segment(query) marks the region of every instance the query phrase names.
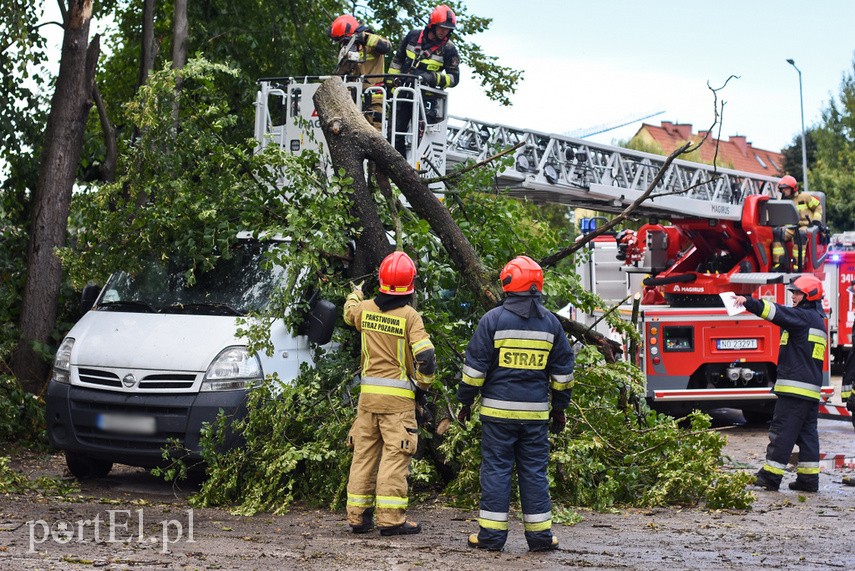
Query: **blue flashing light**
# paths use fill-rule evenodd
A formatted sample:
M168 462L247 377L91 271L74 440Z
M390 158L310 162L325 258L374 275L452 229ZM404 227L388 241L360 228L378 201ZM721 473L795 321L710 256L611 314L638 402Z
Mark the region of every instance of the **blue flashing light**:
M834 253L836 254L831 254L829 262L833 263L838 263L842 260L840 254Z

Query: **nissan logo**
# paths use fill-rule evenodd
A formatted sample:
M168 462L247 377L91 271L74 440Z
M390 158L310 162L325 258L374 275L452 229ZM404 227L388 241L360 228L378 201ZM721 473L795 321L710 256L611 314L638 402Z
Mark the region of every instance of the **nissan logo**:
M136 385L137 381L135 377L131 372L123 377L122 382L125 387L130 388Z

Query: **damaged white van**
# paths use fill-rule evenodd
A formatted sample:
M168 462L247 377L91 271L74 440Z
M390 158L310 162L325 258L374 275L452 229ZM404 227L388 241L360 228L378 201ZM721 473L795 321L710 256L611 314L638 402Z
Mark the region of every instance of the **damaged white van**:
M214 269L200 275L192 288L187 282L182 264L166 262L152 263L134 275L122 271L113 274L102 289L91 285L84 291L81 309L87 310L60 345L46 395L46 423L50 444L64 451L70 472L78 478L105 476L115 463L151 468L162 463L162 450L176 441L197 458L202 425L214 421L221 410L230 417L245 414L246 392L274 372L284 383L297 377L301 364L312 362L310 342L322 345L330 341L336 318L336 308L330 302L317 299L296 331L289 331L282 319L273 320L270 336L274 349L271 354L252 354L238 330L247 315L265 310L276 287L283 285L285 269L271 264L266 253L282 241L256 240L246 235L234 246L228 259L224 255Z

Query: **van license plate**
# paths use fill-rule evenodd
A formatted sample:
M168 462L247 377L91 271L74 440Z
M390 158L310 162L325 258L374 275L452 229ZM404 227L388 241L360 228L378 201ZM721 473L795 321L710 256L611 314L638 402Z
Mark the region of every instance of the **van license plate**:
M734 350L753 349L757 349L758 345L758 341L755 337L754 339L720 339L716 340L716 347L720 350Z
M97 422L98 428L106 432L111 432L129 434L154 434L156 431L156 422L154 417L150 416L137 416L117 414L105 414L98 415Z

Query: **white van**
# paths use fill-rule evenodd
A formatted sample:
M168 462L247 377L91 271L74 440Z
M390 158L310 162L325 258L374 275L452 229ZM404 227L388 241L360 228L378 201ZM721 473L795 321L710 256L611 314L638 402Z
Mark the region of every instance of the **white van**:
M228 416L244 415L247 391L275 372L283 383L296 378L302 363L311 362L310 342L325 345L331 338L337 309L326 300L316 300L297 332L288 331L282 319L273 321L270 333L274 351L270 354L250 354L246 340L238 336L239 320L250 312L264 310L276 286L283 284L284 270L265 261L265 252L281 242L252 240L246 237L237 243L228 259L222 259L214 269L199 276L197 284L188 287L182 266L168 263L151 263L133 276L125 272L114 273L102 289L91 285L84 291L81 309L88 310L63 340L56 356L46 398L46 423L50 443L64 451L70 472L78 478L105 476L115 463L151 468L163 463L162 450L176 440L194 457L198 457L202 424L213 422L221 410Z

